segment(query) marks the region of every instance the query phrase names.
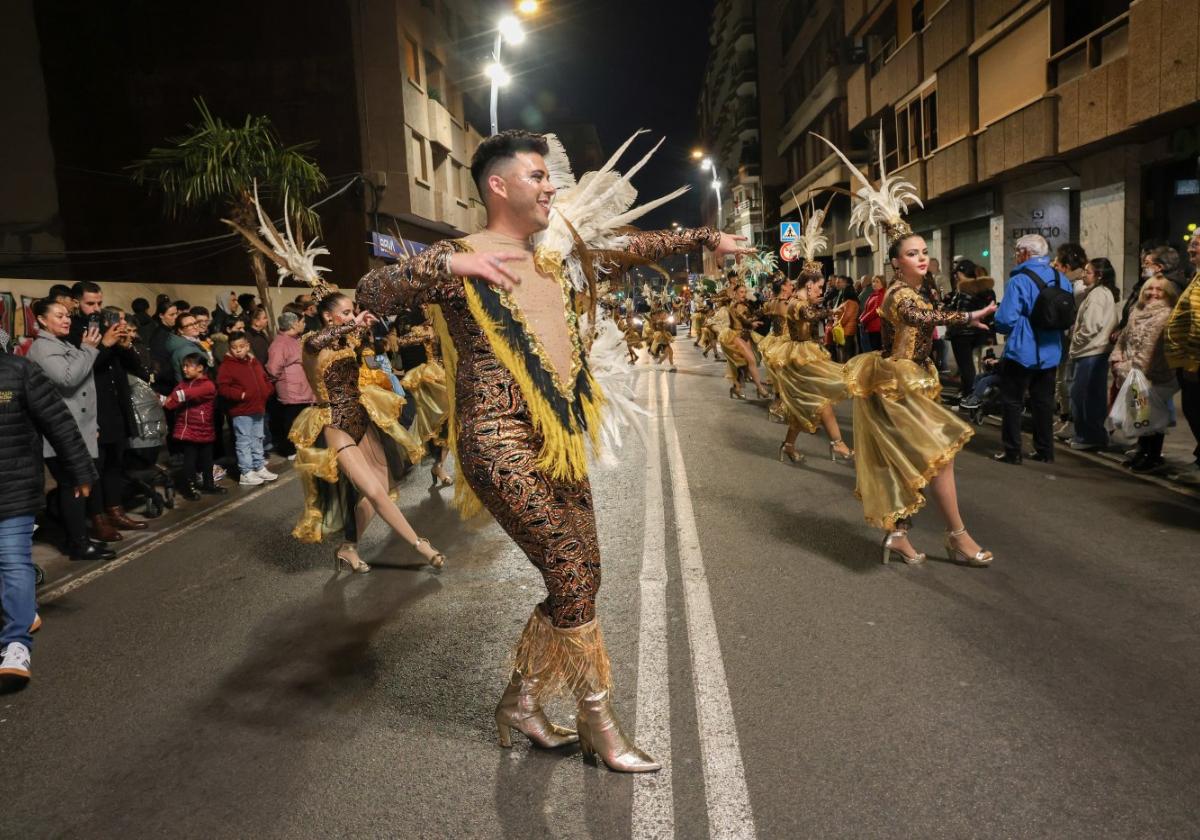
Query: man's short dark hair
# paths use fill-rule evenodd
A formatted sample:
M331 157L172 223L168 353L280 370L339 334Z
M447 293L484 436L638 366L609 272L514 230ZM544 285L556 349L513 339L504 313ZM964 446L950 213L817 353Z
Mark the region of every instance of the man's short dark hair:
M66 298L73 297L72 288L62 284L54 284L49 290L45 299L54 300L58 298Z
M532 152L545 156L549 151L548 143L542 135L523 130L514 129L501 132L482 141L475 152L471 164L471 174L482 199L486 194L485 183L497 164L505 160L512 159L520 152Z
M173 304L181 314L190 310L190 303L185 300L175 300Z
M147 313L150 307L149 300L139 297L133 300L131 304L131 308L134 313L140 315Z
M85 293L97 294L102 292L101 288L98 284L88 281L78 281L71 288L70 293L73 298L80 301Z
M189 314L190 314L196 317L205 317L210 316L209 310L205 307L200 306L190 307Z

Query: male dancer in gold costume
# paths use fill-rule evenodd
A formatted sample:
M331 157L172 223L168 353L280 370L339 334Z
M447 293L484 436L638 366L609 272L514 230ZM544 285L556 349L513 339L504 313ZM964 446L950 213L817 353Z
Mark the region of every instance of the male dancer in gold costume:
M471 172L487 209L487 228L460 240L440 242L403 264L373 270L358 283L358 304L380 315L391 315L425 302L439 304L444 319L447 372L454 382L450 436L460 464L457 500L462 509L480 501L542 573L549 595L533 612L518 643L515 669L495 713L501 744L508 747L514 727L543 748L579 741L586 757L598 756L610 769L631 772L654 771L661 766L624 736L612 707L609 660L596 615L596 597L600 582L600 559L583 439L598 434L600 408L605 400L589 370L574 303L575 292L564 271L563 255L532 245L532 237L549 227L555 190L545 158L549 149L543 136L509 130L484 140L474 156ZM654 259L704 246L719 257L749 253L735 237L706 228L676 232L638 232L629 234L621 249L637 257ZM550 723L541 708L541 699L556 690L570 690L577 700L577 733ZM595 261L595 255L576 253L583 261Z

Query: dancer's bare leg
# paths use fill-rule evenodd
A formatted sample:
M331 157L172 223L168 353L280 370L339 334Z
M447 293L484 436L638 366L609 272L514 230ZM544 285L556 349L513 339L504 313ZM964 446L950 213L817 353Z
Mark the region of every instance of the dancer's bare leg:
M958 531L965 528L958 506L953 460L934 476L928 487L928 492L941 510L948 531ZM950 538L953 546L967 555L974 555L982 549L966 531L960 535Z
M362 539L363 530L376 512L404 541L428 558L437 553L428 542L417 543L420 538L389 495L386 461L379 443L372 429L357 444L346 432L327 426L325 432L326 445L335 450L339 468L355 486L360 496L360 501L355 510L356 522L359 528L359 539Z
M665 353L667 361L671 368L675 368L675 363L673 351L673 347L670 343L665 346Z
M845 457L849 457L852 451L843 440L840 432L840 428L831 405L826 405L820 413L820 418L827 434L831 442L836 441L842 442L834 445L834 451Z
M758 370L757 359L751 346L744 339L738 338L734 341L746 363L746 370L760 392L766 390L760 378Z

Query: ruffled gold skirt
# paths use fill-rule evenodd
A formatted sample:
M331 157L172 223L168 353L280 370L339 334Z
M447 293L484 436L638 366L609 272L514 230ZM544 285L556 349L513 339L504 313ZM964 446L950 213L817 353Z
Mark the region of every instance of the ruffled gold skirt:
M779 398L789 418L795 421L805 432L812 433L816 431L820 413L827 407L846 399L848 395L843 375L843 365L832 361L827 350L815 341L794 341L780 336L763 354L768 373L775 384Z
M663 330L653 332L650 339L650 351L652 355L658 355L662 350L664 346L674 343L675 337L668 331Z
M440 446L445 445L445 430L449 407L445 370L439 362L429 361L406 371L400 383L415 406L415 416L409 431L422 443L431 441Z
M922 492L932 478L956 456L974 434L970 426L939 403L941 386L934 366L921 366L909 360L892 360L874 352L853 357L842 369L847 390L854 398L853 415L857 486L854 494L862 500L866 521L876 528L893 529L897 520L908 518L921 509L926 501Z
M312 406L300 412L289 433L289 439L296 447L294 466L300 477L304 495L304 508L292 534L298 541L312 543L321 542L325 535L340 531L353 515L350 506L349 482L341 475L334 450L325 446L323 432L333 419L329 407ZM401 425L399 418L406 401L389 388L366 384L360 378L360 400L379 436L389 463L389 472L396 481L403 475L407 467L405 462L418 463L424 455L423 442Z

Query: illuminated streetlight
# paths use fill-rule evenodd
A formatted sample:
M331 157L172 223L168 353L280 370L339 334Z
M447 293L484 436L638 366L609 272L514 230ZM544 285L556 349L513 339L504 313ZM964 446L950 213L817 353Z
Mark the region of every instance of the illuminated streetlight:
M704 153L702 149L697 148L697 149L692 150L691 155L692 159L698 161L704 157Z
M517 11L524 15L530 15L535 14L538 10L538 4L537 0L521 0L517 6Z
M705 157L700 162L700 168L705 171L711 171L713 179L713 188L716 195L717 211L717 227L719 231L722 227L723 214L722 211L721 188L722 184L718 175L718 169L711 158Z
M496 62L491 62L485 69L485 73L495 86L500 87L505 86L511 82L511 76L503 66Z
M498 26L498 30L504 41L517 46L525 40L525 32L519 20L514 15L507 15L500 20Z
M511 82L511 76L500 63L502 47L505 41L516 46L525 40L525 32L518 19L512 15L506 15L497 24L492 61L484 71L491 81L490 105L491 135L499 133L498 122L498 110L499 88ZM536 2L533 7L536 11Z

